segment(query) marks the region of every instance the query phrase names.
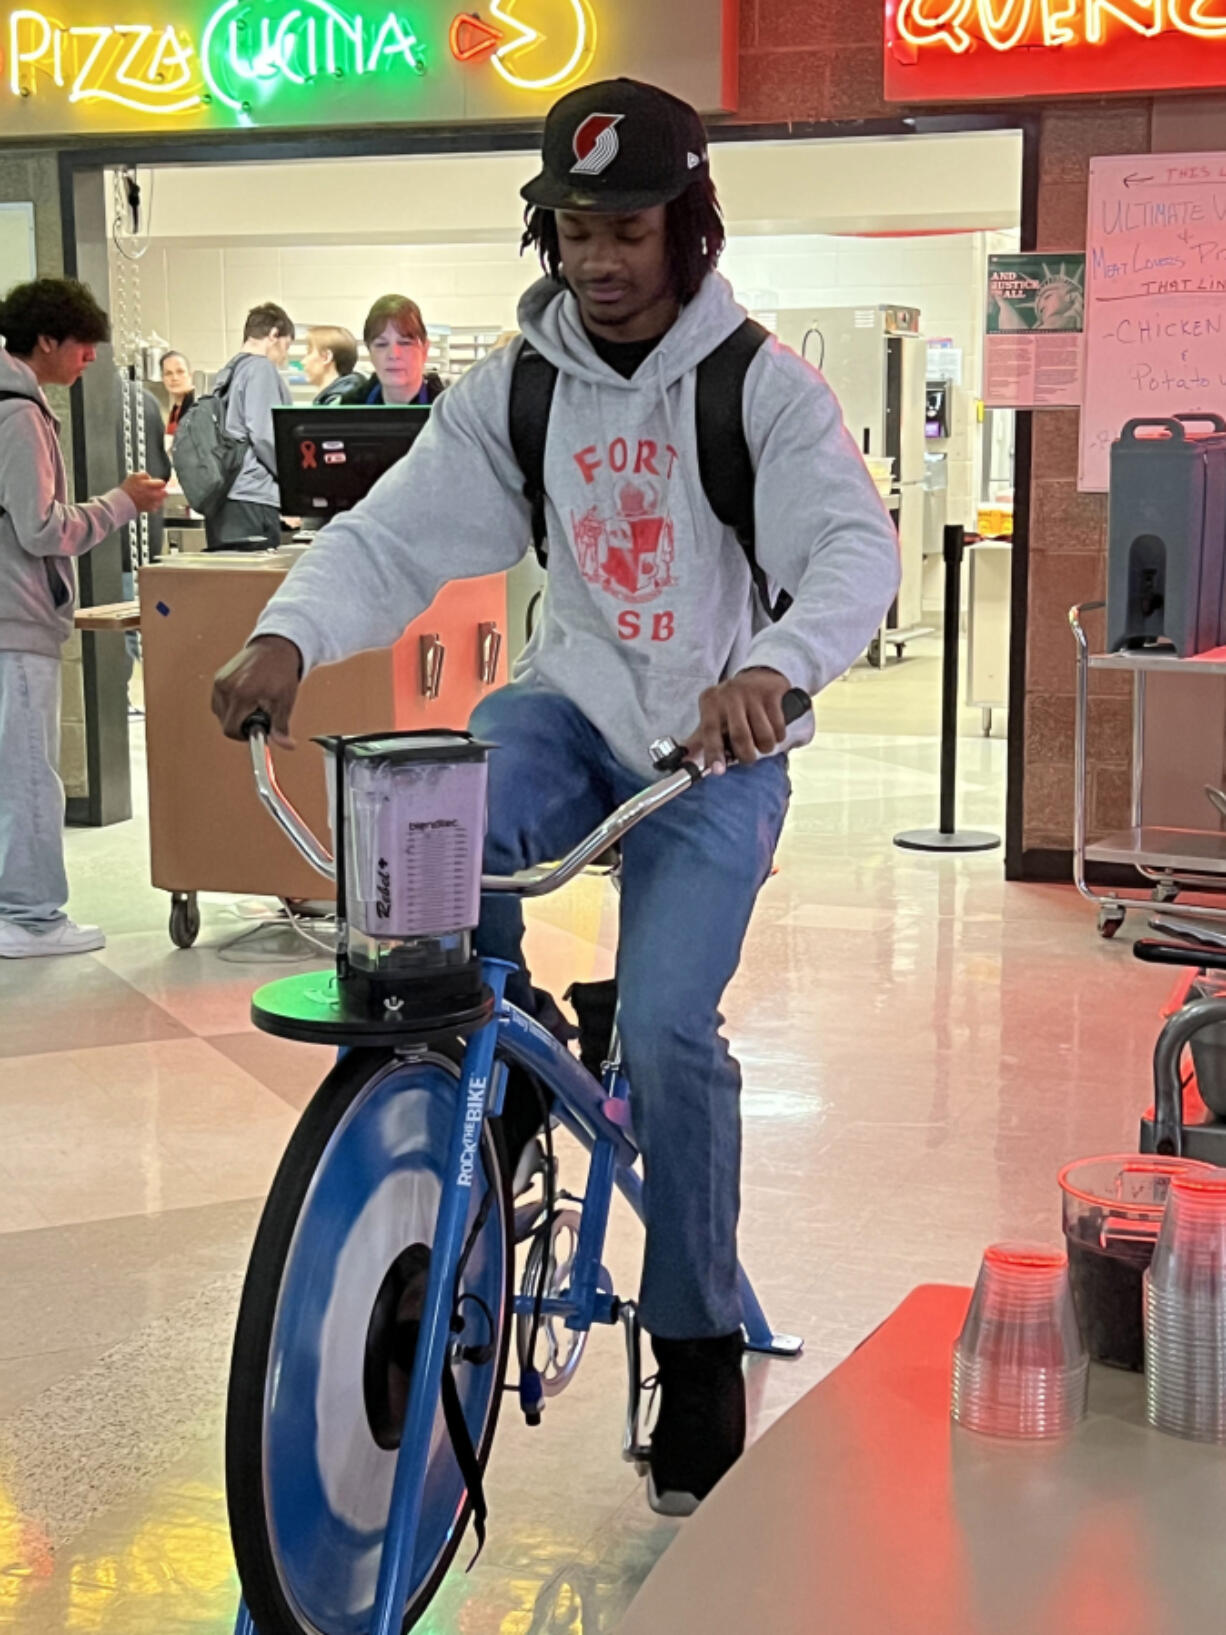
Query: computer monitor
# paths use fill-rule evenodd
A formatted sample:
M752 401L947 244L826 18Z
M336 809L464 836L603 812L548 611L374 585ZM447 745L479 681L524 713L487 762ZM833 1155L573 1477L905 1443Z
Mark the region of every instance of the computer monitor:
M357 504L385 471L406 455L427 421L430 410L425 405L278 405L273 410L277 471L283 514L301 517L304 523L320 522Z

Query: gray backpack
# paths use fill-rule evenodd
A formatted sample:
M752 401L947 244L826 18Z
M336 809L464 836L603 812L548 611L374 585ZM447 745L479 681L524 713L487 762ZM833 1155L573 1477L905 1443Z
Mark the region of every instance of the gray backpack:
M241 354L235 361L225 382L212 393L199 397L178 422L172 445L171 459L179 483L190 507L200 515L210 517L220 510L241 470L249 444L246 439L233 437L226 430L228 397L243 358Z

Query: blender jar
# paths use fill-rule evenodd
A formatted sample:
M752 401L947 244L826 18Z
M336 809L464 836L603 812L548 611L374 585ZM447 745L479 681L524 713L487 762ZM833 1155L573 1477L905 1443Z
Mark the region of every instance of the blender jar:
M337 875L345 928L343 977L354 979L375 998L401 996L416 986L475 972L472 936L478 921L485 826L488 748L462 732L426 731L329 741L331 779L340 768L343 783L333 802L336 851L344 866Z

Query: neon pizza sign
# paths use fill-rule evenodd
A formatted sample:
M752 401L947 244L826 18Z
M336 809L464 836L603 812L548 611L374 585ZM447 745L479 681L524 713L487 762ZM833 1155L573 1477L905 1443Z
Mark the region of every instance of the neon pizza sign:
M981 101L993 98L1155 91L1226 85L1226 0L887 0L885 72L886 96L895 101Z
M558 93L590 74L625 71L616 53L642 34L656 0L617 0L613 48L604 48L602 15L615 0L487 0L482 11L456 11L463 0L36 0L0 14L0 130L6 135L91 134L106 130L311 126L539 117ZM706 106L726 106L725 54L720 45L671 76L675 84L696 73L708 87ZM676 0L707 28L722 22L728 0Z

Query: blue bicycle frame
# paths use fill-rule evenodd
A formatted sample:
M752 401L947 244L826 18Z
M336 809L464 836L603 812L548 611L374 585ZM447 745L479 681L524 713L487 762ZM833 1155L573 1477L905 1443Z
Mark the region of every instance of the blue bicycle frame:
M630 1088L618 1065L610 1065L601 1085L551 1033L504 998L505 983L513 967L501 961L485 960L482 974L496 1001L495 1017L466 1041L422 1320L415 1356L407 1419L399 1449L375 1597L371 1635L399 1635L406 1601L452 1313L452 1295L458 1263L463 1250L474 1161L484 1120L500 1113L505 1075L499 1063L513 1061L532 1073L552 1093L554 1116L591 1154L569 1291L541 1301L542 1314L561 1319L575 1331L618 1322L618 1297L600 1288L601 1260L615 1185L643 1220L642 1180L633 1167L638 1157L627 1117ZM794 1355L798 1345L788 1337L775 1336L742 1268L740 1282L748 1348L769 1354ZM258 1635L245 1608L241 1606L235 1635ZM515 1314L531 1315L537 1303L530 1293L515 1299Z
M631 1128L630 1087L615 1058L599 1083L550 1032L505 1000L505 984L513 967L501 961L484 960L483 979L496 1000L492 1019L466 1041L430 1264L427 1293L415 1352L407 1418L399 1446L369 1635L399 1635L408 1594L431 1444L451 1330L453 1290L464 1243L474 1171L484 1120L500 1113L508 1061L524 1067L552 1094L554 1116L587 1150L591 1159L568 1290L541 1297L529 1292L515 1298L513 1314L524 1318L538 1311L580 1333L630 1315L637 1350L637 1325L632 1306L602 1286L602 1256L615 1186L643 1220L642 1182L634 1167L638 1157ZM558 888L641 819L702 776L673 745L671 774L617 811L553 870L531 869L509 880L484 878L484 890L514 890L526 896ZM278 790L266 741L267 722L251 736L253 768L261 800L294 844L322 874L335 875L330 856ZM750 1350L778 1356L796 1356L802 1347L798 1338L774 1334L742 1267L739 1273L745 1335ZM811 706L806 695L788 694L795 706L784 714L789 721ZM241 1605L236 1635L259 1635ZM631 1436L626 1451L636 1457Z

